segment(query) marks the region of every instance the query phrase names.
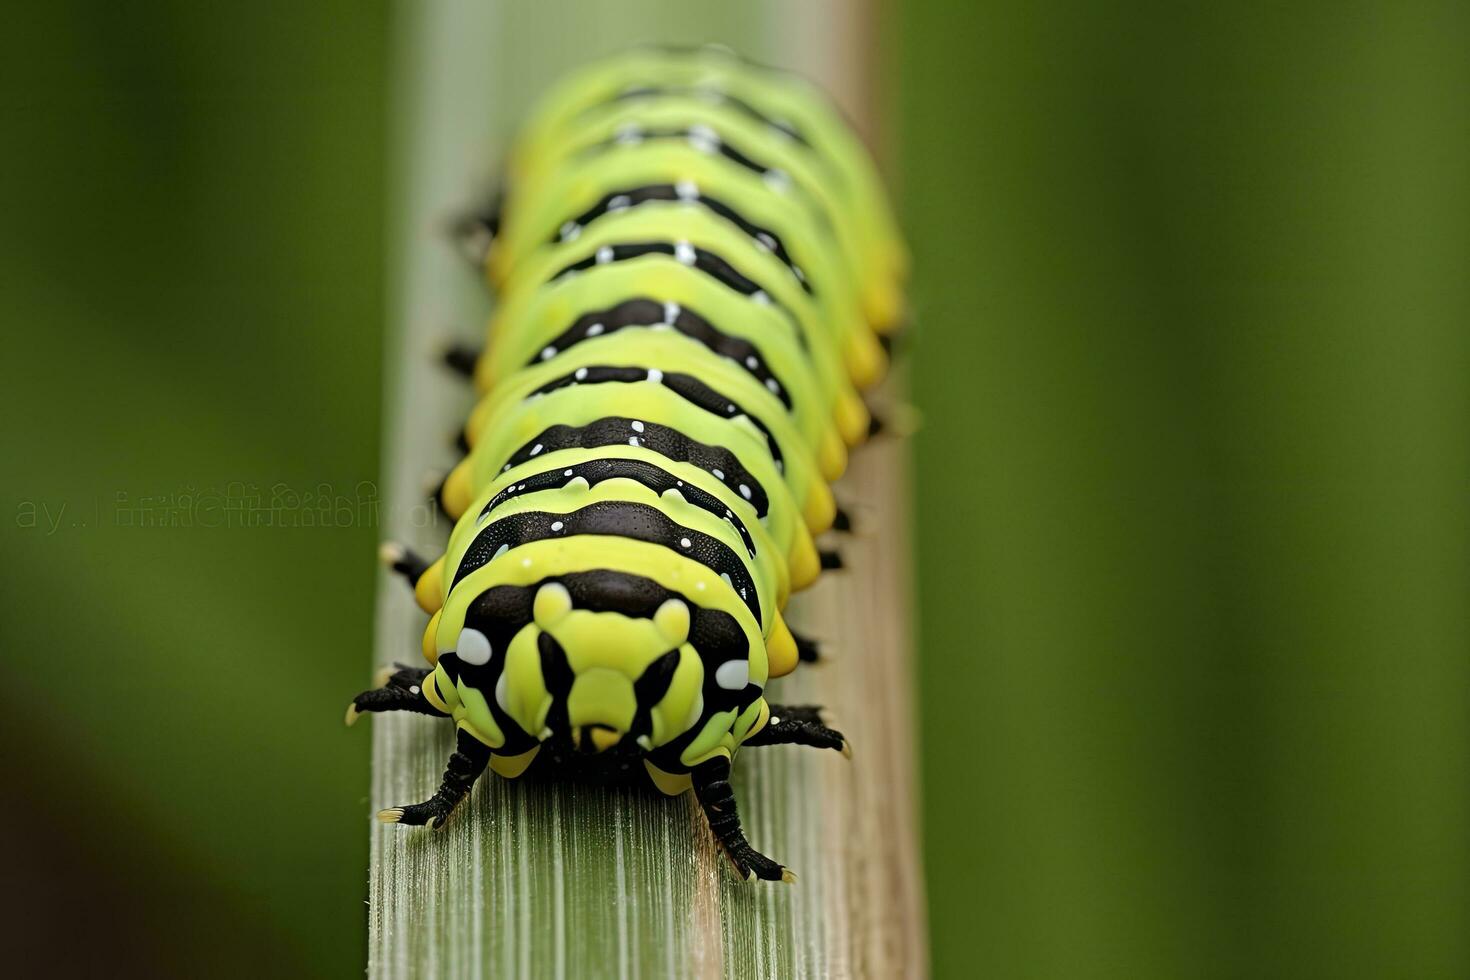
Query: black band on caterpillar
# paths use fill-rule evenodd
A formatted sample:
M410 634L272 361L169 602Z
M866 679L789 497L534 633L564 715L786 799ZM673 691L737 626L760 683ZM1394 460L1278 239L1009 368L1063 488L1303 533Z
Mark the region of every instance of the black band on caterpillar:
M501 490L482 508L478 518L482 519L511 497L519 498L541 491L559 489L578 478L585 479L590 487L609 479L632 479L662 495L672 490L677 491L686 502L729 522L740 535L751 558L756 556L755 544L746 525L733 511L712 495L680 479L657 465L640 460L613 457L592 460L535 474Z
M674 522L653 506L638 503L607 501L592 504L570 513L526 512L495 520L481 529L461 558L450 588L505 551L539 540L584 535L609 535L657 544L683 555L709 568L732 586L759 622L763 621L759 598L747 568L736 553L715 537Z
M748 221L733 208L718 199L702 194L693 181L680 183L647 185L607 194L592 208L562 224L551 240L553 244L574 240L599 217L609 213L617 213L650 201L672 202L677 201L702 206L733 224L786 265L805 292L815 294L803 270L794 263L779 236L774 232Z
M603 383L635 383L655 380L687 401L710 413L722 418L734 419L745 418L761 432L778 470L784 468L784 456L777 440L766 425L731 399L690 375L677 373L667 373L643 367L594 366L590 364L536 388L529 397L546 394L575 385L593 385Z
M774 120L746 101L719 89L704 87L700 88L667 86L663 87L640 86L623 90L602 105L618 102L667 96L691 96L715 103L727 105L754 120L809 148L811 144L805 135L796 127L791 124Z
M627 125L611 138L586 148L581 153L582 159L589 159L624 146L650 141L682 141L705 153L716 153L735 164L758 175L771 187L781 192L793 191L800 196L823 231L829 234L833 232L831 217L809 188L793 180L785 170L764 165L733 146L708 126L665 129L648 129L635 125Z
M466 613L466 624L488 635L494 653L489 663L479 666L457 663L450 676L456 677L490 669L517 632L532 621L535 595L543 585L554 582L566 588L576 608L597 612L610 612L637 619L652 619L667 600L678 599L687 605L690 615L689 642L710 667L744 654L749 640L734 616L724 611L700 606L692 596L666 588L648 578L612 569L595 569L550 577L525 586L495 585L476 597Z
M636 420L618 416L608 416L582 426L556 425L549 427L520 447L502 467L506 471L542 453L569 448L590 448L613 445L636 445L678 462L687 462L707 471L752 504L758 517L764 517L769 511L769 498L764 488L731 451L702 443L675 429L651 422L639 422L643 430L636 430L633 424ZM636 436L629 436L629 432L639 432Z
M721 256L686 242L642 242L602 245L591 255L567 265L554 274L549 281L554 283L570 275L600 266L653 254L672 255L680 264L695 268L735 291L761 304L770 306L779 311L797 327L795 315L758 283L742 273Z
M716 353L738 364L776 395L788 410L793 406L787 389L769 366L757 347L744 339L723 333L697 313L674 303L663 303L647 298L627 300L611 308L582 315L527 363L533 364L563 352L584 341L611 334L628 327L667 325Z

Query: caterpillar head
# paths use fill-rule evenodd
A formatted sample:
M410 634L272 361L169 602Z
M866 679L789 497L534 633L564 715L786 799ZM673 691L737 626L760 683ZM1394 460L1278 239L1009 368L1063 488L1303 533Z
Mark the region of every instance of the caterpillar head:
M500 585L487 590L471 603L460 628L439 660L459 687L466 689L467 720L474 725L476 709L486 711L507 740L502 752L522 752L539 745L538 768L555 767L559 776L602 781L639 772L638 757L647 753L673 766L683 743L714 713L740 708L758 698L761 678L749 676L750 641L733 615L703 607L647 578L608 569L564 574L527 586Z
M687 604L678 598L665 599L650 616L638 615L639 610L609 608L607 603L578 606L564 583L541 584L534 600L533 615L542 681L550 704L544 730L548 737L581 753L596 754L620 747L630 751L648 746L652 733L652 711L666 698L689 634L690 614Z

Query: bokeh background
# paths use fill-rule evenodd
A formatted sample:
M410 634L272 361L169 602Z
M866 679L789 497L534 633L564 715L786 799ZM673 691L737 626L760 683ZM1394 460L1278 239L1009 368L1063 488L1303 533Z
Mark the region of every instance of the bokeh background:
M1470 375L1470 9L1449 2L1175 4L1070 0L1048 5L892 0L878 35L888 160L916 257L913 392L925 423L914 439L926 868L936 973L996 977L1449 977L1470 975L1470 667L1467 386ZM4 319L0 600L6 856L0 867L6 957L20 972L344 976L359 972L365 943L367 740L341 731L342 699L364 681L371 636L383 343L392 12L385 2L244 5L53 3L10 12L0 43L0 306Z

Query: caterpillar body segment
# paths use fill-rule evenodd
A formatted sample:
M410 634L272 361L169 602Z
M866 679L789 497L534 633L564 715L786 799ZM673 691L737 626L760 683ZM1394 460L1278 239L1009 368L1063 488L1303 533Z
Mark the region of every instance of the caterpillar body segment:
M609 224L609 218L658 210L675 210L713 222L782 268L762 279L771 289L795 290L823 310L823 318L838 334L835 348L859 387L867 387L880 378L887 357L863 315L854 290L861 262L850 250L852 238L828 218L842 207L822 174L803 153L782 155L776 163L758 163L737 147L759 142L761 128L745 119L691 100L669 99L647 106L632 103L599 124L604 129L579 132L579 138L590 141L584 148L569 148L566 157L548 163L522 197L534 207L540 201L556 202L570 190L583 208L570 212L560 207L561 221L550 226L560 240L580 240ZM495 265L513 269L525 253L510 247L494 247ZM545 217L507 225L507 235L527 227L527 234L540 238L548 228ZM649 173L649 160L663 157L663 164Z
M586 68L570 76L548 96L522 136L509 161L511 181L540 172L569 136L600 115L616 111L625 103L646 104L670 95L690 95L711 105L722 105L767 126L770 146L778 148L787 143L822 160L823 170L842 193L843 217L852 224L862 271L859 281L863 305L875 329L888 333L901 325L909 258L873 163L854 132L825 94L800 76L756 66L723 49L708 47L683 51L637 50Z
M566 349L558 341L582 316L606 310L606 289L659 302L661 316L650 328L677 321L686 310L720 332L745 340L784 393L794 399L807 372L816 375L816 386L807 397L825 404L830 421L847 446L863 441L869 416L833 342L835 332L774 256L707 213L685 208L656 207L630 210L590 225L587 235L543 249L522 264L524 275L502 289L502 303L492 321L492 336L503 323L526 331L502 352L493 345L476 377L483 388L532 361ZM712 348L722 352L730 345L714 336ZM573 333L566 341L592 339L606 332L607 323L603 331L590 338ZM585 273L594 267L601 273L591 284Z
M811 707L771 705L767 684L817 656L815 642L792 634L783 613L790 596L842 561L816 547L814 536L844 521L829 489L872 424L858 390L878 380L887 363L879 335L895 324L906 260L870 163L829 104L802 83L719 52L641 52L589 69L553 92L513 152L504 209L478 226L493 237L484 262L500 296L483 353L457 348L449 362L472 376L480 396L463 430L464 457L443 481L438 498L456 522L443 555L434 561L385 545L383 559L408 580L429 619L421 645L429 667L390 670L348 707L349 724L365 712L406 711L453 720L458 741L439 790L427 802L382 811L383 822L440 827L486 767L509 779L531 772L578 779L650 782L665 793L696 792L719 843L741 876L790 881L795 877L744 840L729 776L739 746L789 744L849 751L848 741Z

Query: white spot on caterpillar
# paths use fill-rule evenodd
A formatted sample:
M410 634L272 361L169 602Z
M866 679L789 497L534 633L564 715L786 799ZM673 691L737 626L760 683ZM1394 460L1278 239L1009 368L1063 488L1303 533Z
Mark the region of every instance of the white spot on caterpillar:
M586 329L586 337L595 337L600 335L604 332L605 328L604 324L600 323L593 323Z
M737 489L745 499L750 500L752 497L752 493L749 487L744 484L740 484Z
M411 685L409 688L410 693L414 695L418 695L421 691L420 685Z
M733 691L743 690L747 686L749 679L748 661L743 660L730 660L720 665L715 672L717 685L723 689Z
M501 544L492 557L491 561L498 559L510 549L508 543Z
M575 238L580 232L580 227L575 221L568 221L561 226L559 234L561 239L565 241L575 240Z
M724 479L724 472L717 468L715 468L710 471L717 479L722 480Z
M552 523L550 527L553 532L558 532L562 530L564 526L563 522L559 520Z
M654 383L661 383L664 376L662 371L657 369L649 369L647 376L647 380Z
M738 406L732 402L727 405L727 412L734 413L738 411Z
M612 247L608 245L604 245L599 247L595 255L595 260L598 265L608 264L613 261L614 255Z
M574 471L571 469L566 469L563 474L566 477L571 477L574 475Z
M642 139L642 132L639 126L635 124L630 123L622 126L616 131L615 138L615 143L626 145L638 144Z
M792 272L799 282L806 283L806 277L802 269L796 266L792 266Z
M531 450L529 455L533 456L537 455L545 449L543 444L537 443Z
M633 447L638 447L640 443L637 437L629 437L628 444Z
M459 635L455 652L460 660L471 665L482 666L488 662L492 653L491 643L483 632L466 626Z
M690 180L682 180L676 183L675 188L676 195L679 200L687 202L697 200L699 196L699 192L696 183Z
M779 390L779 383L773 378L767 378L765 382L766 388L773 393L777 393Z
M668 324L674 324L681 312L681 308L679 304L671 302L666 302L663 309L664 322Z
M557 349L553 346L547 345L540 353L540 359L544 361L550 359L556 355Z
M692 541L687 537L681 537L679 542L680 546L686 549L692 547Z
M574 374L574 379L578 381L585 380L588 374L587 368L584 367L578 368Z
M718 150L720 145L720 140L717 134L707 126L697 125L689 128L688 133L688 140L691 146L700 152L712 153Z
M769 233L762 231L757 234L756 239L766 250L774 250L776 246L775 240Z
M607 206L607 210L611 213L615 213L627 209L631 203L630 196L619 194L610 199Z
M728 573L721 572L720 577L725 584L733 589L733 583Z
M745 359L745 364L747 368L754 370L758 368L760 361L755 355L748 355Z
M764 182L772 189L783 194L790 189L790 178L784 171L777 169L771 169L764 172L763 177Z
M771 300L768 294L763 290L758 290L751 294L751 299L755 302L761 305L770 305Z
M631 422L631 427L633 431L640 433L645 432L645 426L643 422L635 420Z
M675 249L675 256L677 261L686 266L691 266L695 264L696 258L696 254L695 250L691 244L685 241L676 242Z

